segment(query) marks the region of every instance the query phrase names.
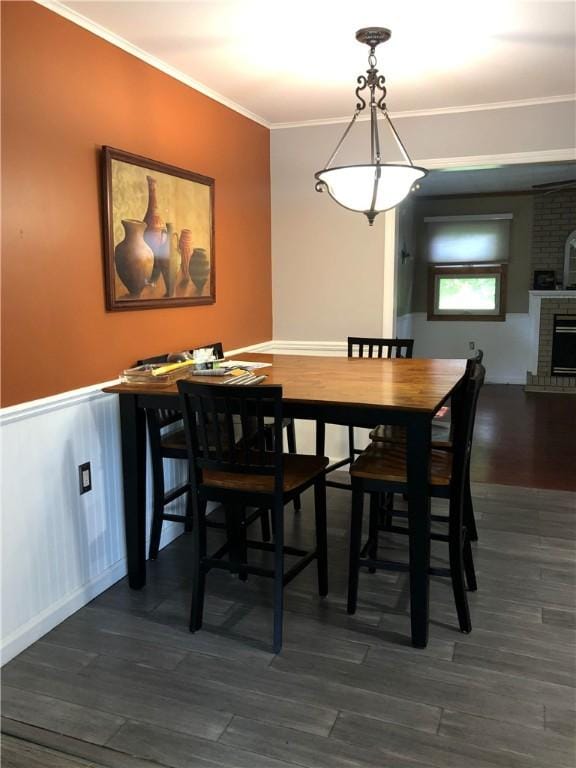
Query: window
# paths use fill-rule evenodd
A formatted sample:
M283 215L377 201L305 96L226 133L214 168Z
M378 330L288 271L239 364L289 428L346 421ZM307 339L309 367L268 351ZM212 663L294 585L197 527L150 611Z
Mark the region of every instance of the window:
M505 320L506 270L509 253L513 215L509 213L433 216L424 218L423 244L425 257L429 265L428 296L428 320Z
M482 265L431 265L429 269L428 320L505 320L506 264Z

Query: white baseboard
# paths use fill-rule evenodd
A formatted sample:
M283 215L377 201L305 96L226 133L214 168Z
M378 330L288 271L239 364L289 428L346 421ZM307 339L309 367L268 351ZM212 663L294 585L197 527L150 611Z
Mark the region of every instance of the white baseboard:
M54 628L63 621L111 587L118 581L125 577L127 573L127 562L125 557L85 584L48 606L42 611L3 639L0 651L0 666L4 665ZM182 527L178 522L164 525L162 534L161 549L182 534Z
M347 341L310 341L288 340L274 340L268 343L268 352L280 354L297 354L310 355L333 356L347 356Z
M126 560L123 558L91 581L50 605L23 625L6 637L3 641L1 652L1 665L5 664L60 623L96 597L126 575Z

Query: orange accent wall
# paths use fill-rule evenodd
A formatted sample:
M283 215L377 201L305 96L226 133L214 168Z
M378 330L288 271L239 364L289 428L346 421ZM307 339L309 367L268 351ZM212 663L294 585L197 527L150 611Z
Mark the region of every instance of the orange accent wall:
M41 6L28 2L2 2L2 406L7 406L115 378L119 372L140 357L184 349L221 339L226 349L269 340L272 333L270 227L269 130L175 80ZM216 304L206 306L115 312L105 311L101 219L99 151L104 144L215 178L215 210Z

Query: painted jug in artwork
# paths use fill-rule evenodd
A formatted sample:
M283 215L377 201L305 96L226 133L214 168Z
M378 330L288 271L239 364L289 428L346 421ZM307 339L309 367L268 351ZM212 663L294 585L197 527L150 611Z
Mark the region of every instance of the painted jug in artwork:
M190 281L189 268L189 263L191 254L193 249L192 246L192 232L188 229L182 229L179 238L178 246L181 256L181 271L182 283L186 283Z
M166 223L166 239L158 251L155 264L157 264L164 281L166 290L165 297L173 297L178 273L180 269L181 257L178 247L178 233L174 231L173 223Z
M161 215L157 200L157 182L155 178L151 176L147 176L148 190L148 205L143 220L146 224L146 228L144 236L145 241L153 251L155 258L154 268L150 279L150 283L155 284L159 277L161 271L158 261L158 255L161 248L166 244L167 238L166 228L164 220Z
M138 297L144 287L150 280L154 264L154 253L144 239L145 223L137 220L126 219L121 221L125 232L125 238L115 247L115 263L117 274L131 296Z
M190 277L196 289L196 295L201 296L205 285L208 279L210 272L210 264L205 248L194 248L189 264L189 271Z

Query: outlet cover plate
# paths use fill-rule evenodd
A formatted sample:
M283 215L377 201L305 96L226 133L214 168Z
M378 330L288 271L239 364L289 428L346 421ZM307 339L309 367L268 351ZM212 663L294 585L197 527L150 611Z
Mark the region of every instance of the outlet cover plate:
M78 469L79 473L79 489L80 495L84 494L92 490L91 475L91 466L90 462L86 462L86 463L79 465Z

